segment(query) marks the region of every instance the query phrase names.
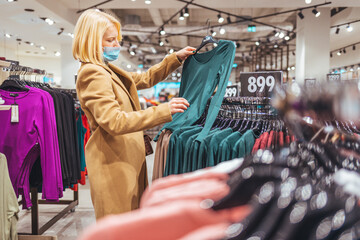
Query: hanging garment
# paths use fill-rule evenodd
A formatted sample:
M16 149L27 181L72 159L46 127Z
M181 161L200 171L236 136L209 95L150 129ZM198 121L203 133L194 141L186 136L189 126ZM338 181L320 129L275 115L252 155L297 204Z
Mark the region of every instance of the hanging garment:
M29 178L31 169L38 156L40 155L43 180L42 193L42 198L48 200L56 201L62 196L63 192L62 176L59 149L53 100L48 93L37 89L29 88L29 92L9 92L0 89L0 95L5 101L5 105L17 104L18 108L19 122L11 122L11 111L0 111L0 121L3 125L0 129L0 152L3 152L7 158L10 178L17 196L20 194L24 196L23 208L31 207Z
M154 161L154 165L152 179L153 181L159 178L163 177L163 175L166 163L166 160L168 148L169 143L172 132L169 130L163 130L158 140L157 145L155 151Z
M235 56L235 44L231 41L220 40L218 46L212 50L204 53L198 53L188 57L184 64L180 89L179 96L187 99L191 106L183 113L178 113L173 116L173 121L164 125L163 129L168 129L174 132L174 130L187 126L193 125L201 116L205 110L207 101L212 96L217 86L217 90L211 101L205 126L203 132L199 134L198 139L204 138L208 133L215 120L221 105L223 99ZM160 133L159 133L155 140L156 141Z
M10 180L9 173L7 165L7 160L4 154L0 153L0 239L5 240L17 240L17 225L19 209L17 198Z
M111 64L100 66L89 63L83 63L79 71L76 89L81 106L88 119L92 130L92 134L85 148L85 156L91 192L92 201L94 206L96 218L98 219L106 215L126 212L138 208L140 198L147 184L143 130L171 121L172 117L168 103L141 110L137 90L148 88L156 84L181 65L174 52L160 63L152 67L145 73L140 74L127 72Z
M76 122L77 126L77 135L78 139L77 143L79 147L80 157L81 176L81 180L79 182L80 184L85 185L86 182L85 177L85 166L86 168L84 149L84 142L85 134L87 133L87 129L83 126L83 122L81 112L81 107L77 112L77 118Z

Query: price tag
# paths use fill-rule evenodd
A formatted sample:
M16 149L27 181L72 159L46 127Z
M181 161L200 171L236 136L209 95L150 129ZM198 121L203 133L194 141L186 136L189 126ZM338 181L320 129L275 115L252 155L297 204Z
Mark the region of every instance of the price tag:
M19 108L17 104L13 104L12 106L11 104L11 123L18 123L19 121Z
M245 73L241 73L240 75L241 89L241 96L251 96L255 97L257 96L266 97L270 96L274 88L276 83L281 84L282 84L282 78L283 74L282 71L273 71L271 72L261 72Z
M228 86L226 89L226 92L224 97L237 97L238 95L238 86L236 85L230 85L232 86Z
M330 82L340 82L341 78L341 75L339 74L327 74L327 81Z

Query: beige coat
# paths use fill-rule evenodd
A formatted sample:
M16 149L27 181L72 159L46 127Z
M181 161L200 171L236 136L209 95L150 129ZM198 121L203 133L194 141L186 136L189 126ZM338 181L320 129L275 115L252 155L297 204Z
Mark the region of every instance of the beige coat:
M145 149L142 131L172 120L169 106L167 103L141 111L138 97L137 90L152 87L181 65L174 52L160 63L152 67L145 73L140 74L127 72L111 64L105 67L89 63L83 64L78 73L78 78L76 87L81 106L87 117L93 134L86 145L85 155L91 192L91 196L97 220L105 215L122 213L138 208L140 198L147 184L147 179L145 159Z

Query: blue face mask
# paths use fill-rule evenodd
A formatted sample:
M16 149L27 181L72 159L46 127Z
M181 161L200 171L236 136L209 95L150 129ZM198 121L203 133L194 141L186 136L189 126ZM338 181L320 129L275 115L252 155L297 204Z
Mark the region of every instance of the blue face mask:
M120 53L120 47L104 47L103 56L105 61L108 62L109 62L117 60Z

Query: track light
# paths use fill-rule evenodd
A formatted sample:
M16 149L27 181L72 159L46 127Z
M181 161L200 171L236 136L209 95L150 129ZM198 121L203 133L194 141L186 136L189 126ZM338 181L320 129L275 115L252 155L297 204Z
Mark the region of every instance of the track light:
M339 34L340 30L339 26L338 28L337 26L335 33L338 34Z
M337 53L338 56L341 56L341 51L340 49Z
M145 4L151 4L151 0L145 0Z
M332 52L330 52L330 58L334 57L333 56Z
M163 46L164 44L165 43L161 40L159 40L159 46Z
M171 55L174 51L174 49L170 49L169 52Z
M57 34L57 35L61 35L64 31L64 28L60 28L60 30Z
M166 33L163 26L162 28L161 26L160 33L159 31L160 35L165 35Z
M275 33L275 37L278 37L280 34L281 33L276 31Z
M129 51L130 55L135 56L136 54L135 49L132 49Z
M228 24L232 23L231 18L229 15L227 18L227 23L230 23Z
M46 19L44 21L50 25L53 25L54 23L54 21L48 18L44 18Z
M216 34L216 31L210 30L210 32L213 37L216 36L217 32Z
M41 51L42 50L45 50L46 48L44 46L40 46Z
M274 48L278 48L278 44L276 42L274 45Z
M298 15L300 19L304 19L304 16L301 10L298 14Z
M295 56L295 52L294 51L292 52L293 56Z
M312 0L305 0L306 5L307 4L311 4Z
M280 32L278 36L280 37L278 38L282 38L281 39L285 37L285 34L282 32Z
M316 16L314 17L319 17L321 13L318 11L317 10L315 7L312 11L312 13Z
M349 24L346 28L348 32L352 32L353 31L353 27Z
M219 32L221 33L219 34L223 34L221 35L225 34L226 31L225 28L220 28Z
M181 21L185 19L184 16L183 10L181 10L179 18L180 21L181 19Z
M74 38L74 34L72 33L68 33L68 36L72 38Z
M241 44L240 43L236 43L236 48L240 48L241 46Z
M165 37L165 41L168 45L169 43L168 39L166 39Z
M350 69L351 72L355 71L354 70L354 65L352 65Z
M11 38L11 35L7 33L5 34L6 38Z
M257 46L261 45L260 44L260 41L256 41L255 44Z
M184 17L189 17L189 9L186 7L184 11Z
M216 16L218 17L218 21L219 23L223 23L224 22L224 18L222 17L220 13Z
M58 51L57 51L53 54L55 54L55 56L58 56L56 57L61 56L61 53Z
M356 44L355 46L354 44L352 49L355 51L356 49Z
M345 55L346 53L346 49L344 47L343 52Z
M286 35L284 39L287 41L291 40L290 39L290 38L287 34L287 37Z

